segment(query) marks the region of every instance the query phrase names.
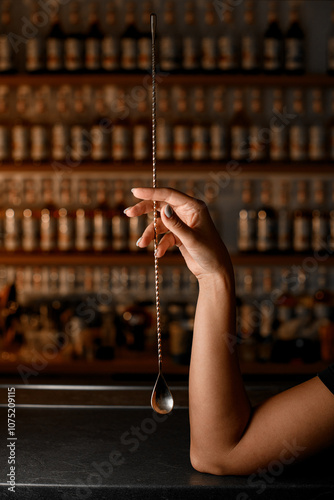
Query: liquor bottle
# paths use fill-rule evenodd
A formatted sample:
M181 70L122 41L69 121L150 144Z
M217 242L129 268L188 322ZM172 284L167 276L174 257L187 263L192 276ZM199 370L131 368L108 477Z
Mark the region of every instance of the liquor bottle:
M142 9L141 21L139 25L139 29L140 33L138 39L137 52L138 50L138 61L137 66L140 71L148 72L151 67L151 44L150 19L150 15L152 11L152 0L145 0L143 4Z
M297 2L295 0L291 0L289 19L289 26L285 38L285 69L288 74L302 74L305 70L305 57L304 34L299 21L299 11Z
M329 277L328 268L322 266L318 268L317 277L317 288L313 296L313 312L316 319L322 323L330 321L333 319L333 294L329 288Z
M21 209L22 198L20 195L20 190L19 181L14 180L10 180L6 188L8 193L6 206L2 210L1 218L3 218L4 244L4 248L6 251L13 252L17 251L21 249L22 218L22 207Z
M328 235L329 243L329 250L332 251L334 250L334 211L332 208L329 212L329 237ZM333 206L334 202L334 186L332 182L331 189L331 198L330 205Z
M14 52L9 40L8 35L10 33L11 17L11 4L10 0L3 1L1 6L0 33L0 74L11 73L15 72L14 57Z
M54 196L55 188L54 181L50 178L42 179L42 204L40 214L41 214L40 223L40 249L44 252L54 251L56 249L57 241L57 237L56 208L54 201Z
M309 128L309 156L310 160L315 161L324 161L326 158L326 130L324 118L324 111L323 107L321 90L316 89L312 93L312 110L313 114Z
M256 248L256 212L253 207L253 185L251 181L244 181L242 188L242 200L244 207L239 211L238 228L238 247L239 251L244 252L253 252Z
M40 184L35 182L37 180L26 179L24 185L23 207L22 218L22 249L26 252L32 252L38 250L40 246L40 218L39 197L41 193L40 188Z
M278 74L282 72L283 68L283 35L278 23L277 12L277 5L275 0L271 0L269 4L268 17L268 26L264 34L263 45L263 69L265 73Z
M138 65L137 54L138 49L137 45L140 34L136 26L135 12L136 8L136 3L130 0L126 3L125 24L126 26L120 40L121 54L121 70L128 72L134 72L138 69Z
M206 109L207 109L205 97L205 90L201 87L195 87L193 97L194 95L194 106L195 116L191 131L192 138L191 155L192 159L196 161L203 161L208 160L209 156L210 136L210 125L206 119Z
M261 184L261 200L262 206L257 212L257 243L256 247L258 252L274 252L277 248L277 218L275 210L271 207L272 193L272 187L270 181L263 181Z
M274 118L271 123L270 129L270 133L269 154L271 160L276 161L283 161L287 160L288 156L288 124L282 121L281 117L284 116L283 95L281 89L275 89L273 95L274 100L273 105Z
M210 159L215 161L226 160L229 155L229 131L228 124L226 120L226 108L225 104L226 96L226 90L220 86L213 89L213 99L212 106L213 116L212 123L210 127Z
M107 190L105 181L97 181L96 190L96 206L93 212L93 250L96 252L104 252L109 250L111 246L111 227L112 211L107 199Z
M297 115L295 119L291 123L289 131L290 153L290 159L293 161L306 161L308 158L308 131L306 123L304 116L305 116L303 97L302 91L296 89L293 94L293 112Z
M39 30L36 36L27 39L26 44L26 53L25 68L27 72L32 73L41 73L45 71L45 48L44 41L40 34ZM36 0L34 0L31 11L30 16L30 22L34 25L38 24L38 17L40 8Z
M217 32L216 15L213 4L210 0L206 0L204 20L205 24L201 41L201 63L200 65L202 69L207 72L213 72L217 70L217 53L216 38Z
M111 132L112 126L111 121L107 115L108 113L107 106L105 100L103 89L95 89L95 108L96 118L90 129L91 153L91 159L95 161L106 161L110 159L111 154Z
M98 14L98 8L95 1L90 3L89 8L90 8L89 13L88 21L89 27L84 42L84 67L87 72L101 72L101 61L102 41L104 37L100 24Z
M30 153L30 157L36 164L50 159L50 131L48 123L49 107L51 91L50 86L44 85L35 91L34 108L33 117L39 118L37 123L32 123L30 129L30 142L31 146Z
M119 88L117 92L116 102L117 118L113 121L112 140L112 158L116 161L125 161L131 159L133 149L132 142L132 130L131 124L128 118L128 112L125 100L125 89Z
M334 9L333 7L331 14L331 25L327 43L327 71L329 75L333 75L334 73Z
M292 241L292 227L291 214L288 208L290 200L290 186L288 182L282 182L279 187L279 194L277 212L277 248L279 252L285 253L291 251Z
M297 207L294 211L293 216L293 250L297 252L305 252L309 251L311 243L311 214L308 208L308 187L306 181L298 181L297 186Z
M254 12L254 5L253 0L249 0L245 3L244 20L244 26L241 39L241 68L244 73L253 74L258 73L260 69L260 65L259 42L255 25Z
M71 133L71 158L78 164L89 159L90 158L92 149L90 133L90 128L88 124L89 106L90 89L85 87L78 87L74 89L73 98L73 111L75 114L73 121L75 122L71 126L70 135Z
M331 116L327 124L328 142L328 156L330 160L334 160L334 91L332 91L331 96L331 108L330 113L331 111Z
M232 12L229 10L225 10L223 20L223 26L222 31L218 39L218 68L222 71L228 73L233 73L237 72L238 68L239 61L237 41L234 23L233 22Z
M151 134L151 122L149 118L149 112L146 92L144 91L140 99L138 99L136 112L137 118L134 119L133 134L133 159L140 161L145 161L150 159L152 153Z
M240 345L239 346L239 353L241 361L255 361L256 357L256 337L260 324L260 313L257 309L257 302L255 298L254 273L252 269L242 269L242 293L241 304L239 310L240 317L239 320L238 336Z
M61 26L58 12L56 10L51 17L51 25L49 33L46 39L46 68L48 72L55 73L59 73L64 71L64 45L66 36Z
M91 207L92 200L90 190L90 182L80 178L78 189L78 208L76 209L75 220L75 250L80 251L89 251L92 249L93 223L93 210Z
M15 163L21 163L28 160L30 157L30 125L27 119L30 109L32 98L32 88L27 85L22 85L17 88L16 99L16 112L18 116L12 127L12 145L11 143L12 158Z
M163 20L161 28L159 31L159 63L161 71L166 72L175 72L180 69L181 61L180 53L181 53L176 23L175 8L175 4L173 0L167 0L164 7Z
M119 38L115 32L117 28L117 18L116 13L115 4L114 0L110 0L107 5L106 17L107 31L102 41L101 47L102 53L101 58L101 64L102 68L106 71L111 72L119 70L120 65L120 61L119 54L120 56Z
M64 51L64 62L66 71L71 73L75 73L82 72L84 68L84 38L80 30L81 23L80 19L79 8L79 4L77 0L73 0L70 5L69 19L70 25L70 32L67 36L65 42Z
M197 71L199 67L199 56L198 37L198 33L196 25L196 3L191 0L187 0L185 4L184 21L183 31L182 46L182 68L184 71L191 72Z
M243 92L239 89L234 90L233 112L233 116L230 123L231 147L230 155L233 160L242 161L246 161L249 156L249 131L250 121L244 109L243 96Z
M180 161L186 161L191 159L191 120L189 116L189 96L186 89L179 86L172 87L172 97L175 104L177 120L173 126L173 149L174 159Z
M0 127L0 163L4 162L9 160L11 155L11 126L10 119L13 115L12 102L11 98L11 94L9 86L5 85L0 85L0 113L2 117Z
M156 132L157 136L156 150L157 160L171 160L173 156L173 137L172 116L170 102L171 98L169 89L163 88L159 88L158 93L157 105L158 107L158 114L159 118L157 122Z
M127 251L129 247L128 243L129 237L129 219L124 213L124 209L126 208L126 204L124 198L124 181L116 181L114 188L114 195L112 215L111 226L112 236L111 247L114 252L123 252Z
M57 220L57 249L62 252L69 252L74 250L75 246L75 238L74 234L75 226L75 217L76 213L72 205L73 196L71 183L71 179L63 179L60 183L59 204L60 208L55 213L55 217Z
M55 167L59 165L56 162L70 159L71 154L70 139L70 131L69 122L72 116L72 98L73 96L71 87L67 85L63 85L57 90L56 97L56 118L54 123L51 128L51 158L54 160L53 165Z
M263 110L260 90L254 88L251 93L251 111L250 120L251 124L249 130L249 161L265 161L267 157L268 144L269 140L266 124L263 118Z
M325 207L326 205L326 198L325 185L323 181L315 180L313 184L314 188L314 203L315 207L312 211L312 226L311 245L312 249L319 255L319 253L328 253L328 247L329 231L330 227L329 222L329 214Z
M261 362L266 362L270 361L273 344L273 334L275 322L275 306L272 298L273 282L272 270L269 268L264 268L262 276L262 288L259 300L260 322L258 334L257 359Z

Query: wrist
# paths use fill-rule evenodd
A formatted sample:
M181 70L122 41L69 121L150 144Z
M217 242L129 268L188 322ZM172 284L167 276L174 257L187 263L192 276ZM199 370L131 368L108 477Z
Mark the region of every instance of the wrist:
M234 276L233 271L229 272L224 269L223 270L219 270L214 273L199 276L198 279L199 287L200 291L221 292L219 293L229 294L230 296L234 296L235 292Z

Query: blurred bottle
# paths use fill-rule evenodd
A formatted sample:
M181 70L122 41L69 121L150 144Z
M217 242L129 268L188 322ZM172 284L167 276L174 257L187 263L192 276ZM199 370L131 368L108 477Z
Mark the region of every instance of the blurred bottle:
M84 37L80 30L81 26L81 22L79 10L80 6L77 0L75 0L70 3L69 10L70 8L69 15L70 31L67 35L64 48L64 62L66 71L73 73L82 72L84 68Z
M314 188L314 208L312 211L312 224L311 247L319 256L319 253L327 253L329 248L328 244L330 229L329 218L329 214L326 208L326 195L324 182L317 180L315 180L313 184Z
M324 161L327 157L326 144L327 146L326 133L326 129L324 117L324 112L322 100L322 94L320 88L312 91L312 117L310 121L309 132L309 159L313 161Z
M257 212L257 251L262 252L274 252L277 248L277 216L275 211L271 205L272 195L272 187L270 181L261 181L261 193L260 197L262 205Z
M209 0L207 0L205 5L204 24L203 35L201 39L201 69L207 72L215 72L217 69L217 55L216 36L217 32L216 13L214 9L213 3Z
M265 73L278 74L282 72L283 68L283 35L278 23L277 12L277 2L272 0L269 2L268 13L268 26L264 34L263 45L263 68Z
M101 60L102 46L102 42L104 35L100 24L98 12L98 6L95 0L89 4L88 31L85 38L84 43L84 67L87 72L101 72L102 64Z
M158 90L158 101L157 99L158 113L159 117L157 121L156 132L157 137L156 146L156 155L158 160L171 160L173 156L173 126L172 128L173 115L171 107L171 94L170 89L162 88Z
M90 251L92 248L93 224L93 211L91 207L92 202L89 181L80 178L78 189L78 208L76 209L75 220L75 249L78 251Z
M228 73L233 73L237 72L239 63L239 58L237 41L235 27L233 20L232 12L230 10L226 9L223 16L223 24L221 33L218 39L218 68L222 71Z
M40 185L34 180L26 179L24 185L24 194L22 206L23 207L22 218L22 249L26 252L32 252L38 250L40 245L40 236L39 232L40 228L40 215L39 200L38 198L41 194L38 188L40 189Z
M241 39L241 68L244 73L251 74L258 73L260 69L260 64L259 43L256 26L255 27L254 8L254 4L253 0L249 0L245 3L244 20L244 26Z
M105 100L105 95L103 89L96 89L95 94L95 108L96 118L90 129L91 155L92 160L97 161L105 161L110 160L111 154L111 140L112 124L110 119L108 116L108 109Z
M75 219L76 213L73 205L73 197L71 179L62 179L60 183L59 204L60 208L56 211L55 215L58 224L57 231L57 247L60 252L69 252L74 250L75 246Z
M105 181L97 181L96 188L96 205L93 211L93 241L92 245L95 252L105 252L110 250L111 246L111 230L112 210L108 202L107 190Z
M21 85L17 88L16 97L16 108L17 118L12 127L12 142L11 146L12 154L12 158L15 163L21 163L30 159L30 124L27 119L31 107L32 97L32 88L27 85Z
M259 339L257 351L257 357L259 361L264 362L270 361L273 344L273 336L275 317L275 307L272 295L273 287L272 270L268 268L263 269L261 293L259 300L259 308L261 315L259 330Z
M53 251L56 249L57 241L57 237L56 208L54 200L54 192L55 186L53 180L49 178L44 178L42 181L42 201L40 225L40 247L42 251L47 252Z
M269 133L263 115L263 108L262 104L261 93L259 89L253 89L251 93L251 109L249 135L249 160L261 162L267 160L267 154L269 138Z
M4 248L6 251L13 252L21 249L22 223L22 196L20 192L20 186L18 181L12 180L8 182L6 187L8 191L7 202L1 211L1 218L3 219L4 243Z
M144 90L141 94L140 99L138 93L138 98L136 112L136 117L134 118L133 133L133 159L140 161L146 161L150 159L152 154L151 124L151 120L149 118L149 111L147 99L147 94Z
M191 159L191 129L192 121L189 115L189 94L185 88L180 86L174 86L172 90L173 99L175 103L175 111L177 118L173 126L173 147L174 159L180 161L186 161Z
M64 45L66 37L61 25L58 12L55 10L51 17L50 29L47 37L45 42L46 46L46 68L48 72L55 73L60 73L64 71Z
M49 160L51 155L50 135L49 118L50 109L49 109L51 97L51 90L49 86L45 85L40 87L35 91L34 100L33 120L38 119L37 123L32 123L30 129L30 158L36 163L40 163Z
M119 70L120 64L120 55L119 38L115 32L117 29L117 16L115 4L114 0L109 0L107 4L106 18L107 30L102 41L101 48L102 53L101 58L101 65L104 71L113 72Z
M282 117L284 117L284 112L283 97L282 90L278 88L274 90L274 96L273 108L274 118L271 122L270 130L270 134L269 155L271 160L278 161L283 161L287 160L288 156L288 122L282 121Z
M288 74L302 74L305 70L305 50L304 33L300 25L299 15L300 15L298 2L295 0L290 0L289 26L285 38L285 69Z
M239 211L238 228L238 247L239 251L246 252L253 252L256 248L256 222L257 224L256 212L253 207L254 200L253 195L253 185L251 181L244 181L242 188L242 200L244 207Z
M150 29L150 15L153 10L152 1L150 0L144 0L142 7L141 17L139 25L139 30L140 32L138 40L138 70L145 72L149 72L151 67L151 47L152 39Z
M7 161L11 158L11 124L10 119L14 113L13 111L12 96L9 85L0 85L0 113L2 117L0 128L0 163ZM0 47L1 45L1 34L0 36Z
M11 0L3 0L1 7L0 32L0 74L12 73L16 71L14 60L14 52L9 39L8 36L11 30L12 17L11 6Z
M196 15L196 2L190 0L186 0L184 7L184 23L182 33L183 36L182 41L182 70L189 72L194 72L198 71L199 67L199 54L198 35L198 31Z
M291 251L292 243L292 215L289 209L290 199L290 187L289 183L282 181L279 187L279 193L277 213L277 248L279 252L285 253Z
M329 160L334 160L334 91L332 91L331 94L331 98L330 113L331 115L329 120L327 124L328 142L328 154Z
M329 288L329 275L328 268L324 267L319 267L317 274L317 287L313 297L313 311L315 318L323 324L333 320L333 294Z
M213 100L212 104L213 118L212 123L210 126L210 159L215 161L226 160L229 155L229 139L228 124L226 118L226 107L225 103L226 97L226 90L220 86L213 89Z
M134 1L130 0L126 3L125 22L125 29L122 35L120 40L121 52L121 70L128 72L135 72L138 68L137 60L138 48L138 41L140 37L140 33L137 28L136 23L136 5Z
M70 138L70 131L69 122L72 115L72 88L67 85L63 85L57 90L56 97L56 118L54 123L51 128L51 158L54 160L53 165L59 161L69 160L71 155Z
M290 152L290 159L293 161L306 161L308 158L308 131L306 122L305 117L305 110L303 97L303 93L299 90L295 90L293 94L293 112L297 115L292 122L290 126L289 132Z
M124 191L124 181L118 180L120 181L115 181L114 190L114 195L111 225L112 241L111 247L113 251L118 252L123 252L128 251L129 247L129 218L124 214L124 210L126 207Z
M331 14L331 22L330 31L328 36L327 47L327 70L328 74L333 75L334 73L334 9L333 7Z
M298 181L297 186L297 207L294 211L293 216L293 250L296 252L305 252L309 251L311 243L311 215L310 211L308 207L308 187L306 181Z
M175 8L175 4L173 0L167 0L165 3L161 28L159 28L159 63L161 71L168 72L175 72L180 70L181 62L181 53L179 39L176 22Z
M234 91L233 108L233 115L230 123L231 145L230 155L233 160L242 161L246 161L249 156L249 130L250 122L244 108L243 93L239 88Z
M37 32L30 38L26 39L26 53L25 68L28 73L43 73L45 70L45 47L44 40L41 35L40 28L35 29ZM30 21L33 26L39 26L39 21L38 19L40 8L37 1L35 0L31 3Z
M255 361L256 357L256 335L259 329L261 321L261 314L257 307L257 301L255 297L254 280L253 269L243 269L241 275L242 284L241 297L241 303L239 309L240 316L239 321L238 335L239 339L239 356L242 361Z
M207 112L206 95L204 89L201 87L195 87L193 92L194 104L194 111L193 120L194 120L191 131L192 138L191 155L192 159L196 161L204 161L209 159L210 137L210 125L207 119L206 110Z
M189 365L190 361L193 330L193 311L190 305L175 303L168 303L169 345L169 352L172 359L175 363L183 365Z
M126 98L125 89L119 87L116 99L116 117L113 121L112 140L112 159L118 161L123 161L130 160L132 156L133 147L132 143L133 139L131 123L128 117L129 115L129 111L126 102Z
M328 240L329 250L332 251L334 250L334 210L331 208L329 212L329 231ZM332 182L331 187L331 191L330 206L333 206L334 200L334 186Z

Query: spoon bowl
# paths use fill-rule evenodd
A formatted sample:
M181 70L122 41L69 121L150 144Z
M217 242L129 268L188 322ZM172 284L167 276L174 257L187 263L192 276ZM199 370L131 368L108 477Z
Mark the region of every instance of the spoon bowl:
M167 414L171 412L173 408L174 404L173 396L170 391L161 371L160 370L151 395L151 406L154 411L160 414Z

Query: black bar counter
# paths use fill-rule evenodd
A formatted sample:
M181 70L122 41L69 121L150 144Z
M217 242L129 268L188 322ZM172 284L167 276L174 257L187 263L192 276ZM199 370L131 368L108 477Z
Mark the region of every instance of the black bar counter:
M253 475L237 477L229 476L222 477L199 473L192 468L189 459L189 427L186 388L173 387L176 406L169 416L156 415L149 407L151 387L16 386L15 442L8 436L7 415L7 385L0 386L0 444L0 499L35 500L87 500L127 500L218 499L249 500L253 499L288 500L334 500L334 481L333 448L308 460L287 466L277 462ZM7 475L9 471L8 457L13 443L15 450L15 492L8 490ZM274 392L278 392L280 388L261 388L247 387L252 403Z

